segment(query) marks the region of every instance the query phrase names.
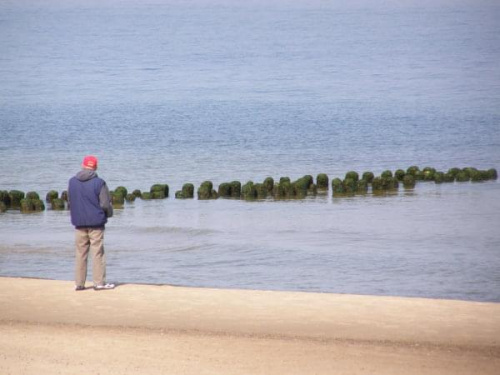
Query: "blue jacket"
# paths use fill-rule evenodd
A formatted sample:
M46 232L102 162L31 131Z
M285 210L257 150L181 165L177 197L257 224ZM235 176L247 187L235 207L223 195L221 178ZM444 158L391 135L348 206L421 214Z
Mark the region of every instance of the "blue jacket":
M70 179L68 190L68 199L71 216L71 223L77 228L104 228L108 217L111 217L113 213L109 191L104 180L98 177L95 171L84 169L75 176Z

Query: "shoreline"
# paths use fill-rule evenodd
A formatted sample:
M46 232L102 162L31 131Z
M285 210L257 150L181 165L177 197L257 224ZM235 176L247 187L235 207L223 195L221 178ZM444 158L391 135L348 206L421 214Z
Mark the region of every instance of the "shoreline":
M112 362L119 358L128 366L115 373L161 373L162 366L172 366L181 374L212 373L228 374L279 373L359 374L380 373L493 374L500 365L500 304L495 303L396 297L362 296L321 293L233 290L135 284L122 284L110 291L73 291L73 282L30 278L0 278L0 368L2 373L32 374L41 366L47 374L62 372L92 372L80 365L82 358L92 356L92 343L110 341L114 359L102 358L101 374L111 374L115 368ZM137 340L143 341L142 350L156 367L150 368L132 354ZM46 358L57 358L68 363L64 366ZM176 352L164 358L162 350ZM43 343L48 340L51 350Z

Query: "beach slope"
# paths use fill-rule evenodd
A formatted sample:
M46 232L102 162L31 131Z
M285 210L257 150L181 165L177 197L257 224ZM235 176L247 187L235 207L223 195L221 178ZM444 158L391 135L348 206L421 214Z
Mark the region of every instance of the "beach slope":
M284 292L204 289L178 287L127 284L110 291L73 291L72 282L34 279L0 278L0 374L9 374L257 374L497 374L500 367L500 304L426 299Z

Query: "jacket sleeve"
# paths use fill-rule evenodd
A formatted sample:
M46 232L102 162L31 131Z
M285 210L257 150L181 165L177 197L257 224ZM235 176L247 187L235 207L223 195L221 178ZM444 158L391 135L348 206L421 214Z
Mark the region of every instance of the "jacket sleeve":
M99 203L101 207L104 211L106 215L107 219L113 216L113 209L111 201L111 199L108 187L107 187L106 183L104 183L101 189L99 196Z

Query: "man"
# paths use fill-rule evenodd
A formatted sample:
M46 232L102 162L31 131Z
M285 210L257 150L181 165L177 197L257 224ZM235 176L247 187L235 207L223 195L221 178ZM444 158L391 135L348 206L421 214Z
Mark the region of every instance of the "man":
M105 181L97 176L96 171L98 163L97 158L93 156L85 156L82 165L82 170L69 180L68 196L71 218L71 222L76 228L75 240L76 248L75 287L76 291L84 290L87 274L87 261L90 249L92 254L94 290L101 290L112 289L116 286L105 282L106 274L106 262L103 243L106 220L113 215L110 194Z

